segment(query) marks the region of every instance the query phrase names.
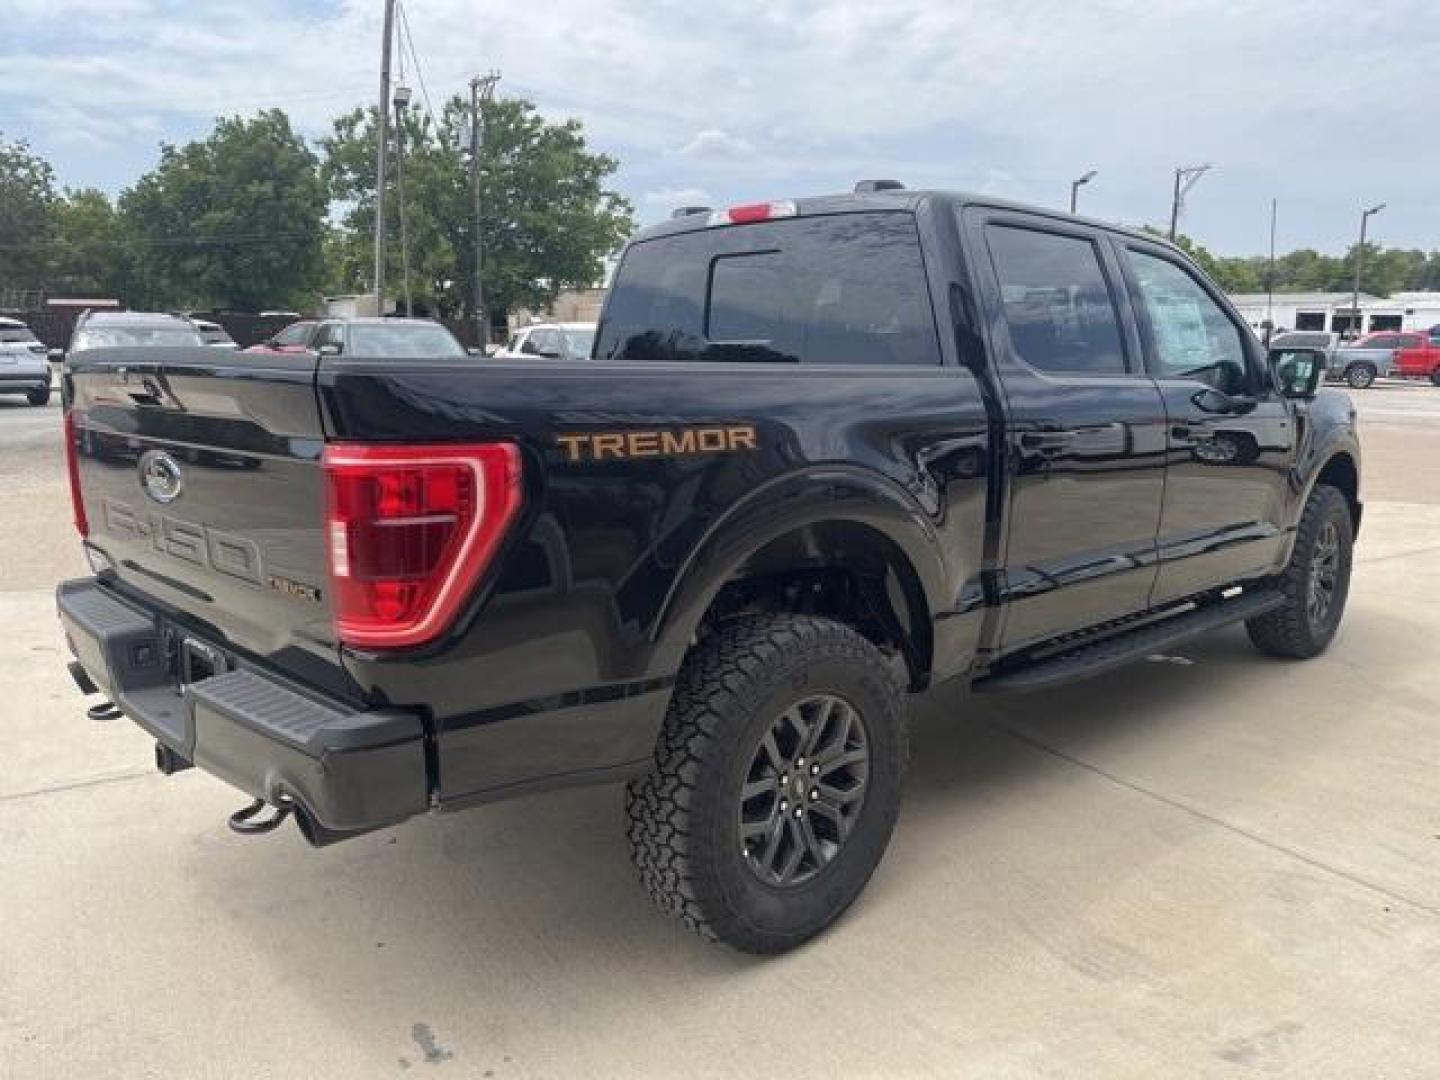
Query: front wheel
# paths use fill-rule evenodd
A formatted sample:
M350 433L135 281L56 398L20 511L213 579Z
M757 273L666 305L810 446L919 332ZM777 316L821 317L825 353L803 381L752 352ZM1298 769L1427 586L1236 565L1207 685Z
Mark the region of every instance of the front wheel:
M47 386L42 388L32 389L26 393L27 400L30 405L38 407L48 404L51 392L50 388Z
M1291 558L1279 582L1286 603L1245 623L1253 644L1269 656L1306 660L1324 651L1336 635L1347 599L1352 562L1353 524L1347 500L1338 489L1321 483L1314 488L1301 517Z
M1351 388L1358 389L1368 389L1374 382L1377 374L1376 367L1367 363L1357 363L1347 369L1345 375L1346 381Z
M1435 369L1437 370L1432 371L1429 377L1433 385L1440 387L1440 368Z
M727 622L694 649L682 669L658 744L652 773L631 783L627 791L628 839L642 882L657 906L703 936L748 952L777 953L795 947L825 929L856 899L881 859L897 818L906 749L903 691L887 658L869 641L845 624L808 615L744 617Z

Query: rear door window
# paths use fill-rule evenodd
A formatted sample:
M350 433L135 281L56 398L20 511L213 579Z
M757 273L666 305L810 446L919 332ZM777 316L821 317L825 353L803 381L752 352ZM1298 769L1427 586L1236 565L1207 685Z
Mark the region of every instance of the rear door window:
M862 212L794 219L688 232L636 243L630 248L617 275L600 331L595 355L598 359L631 362L753 361L822 364L939 365L941 356L915 221L907 212Z

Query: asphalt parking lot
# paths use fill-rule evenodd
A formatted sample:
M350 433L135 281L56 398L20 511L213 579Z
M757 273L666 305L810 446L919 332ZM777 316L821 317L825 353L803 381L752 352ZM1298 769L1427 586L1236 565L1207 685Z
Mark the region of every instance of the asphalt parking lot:
M758 961L703 944L651 911L626 862L618 788L571 791L418 822L314 852L290 829L262 839L232 836L223 820L243 798L197 770L167 779L152 770L150 741L128 722L92 723L67 677L50 594L56 579L82 571L59 460L59 411L0 401L0 672L6 694L0 779L0 1074L17 1077L684 1077L1333 1076L1436 1077L1440 1068L1440 391L1427 385L1385 385L1353 395L1361 411L1367 505L1347 619L1329 654L1301 666L1261 659L1238 628L1082 686L1032 697L966 702L941 693L919 707L906 803L892 849L857 907L827 936L788 957Z

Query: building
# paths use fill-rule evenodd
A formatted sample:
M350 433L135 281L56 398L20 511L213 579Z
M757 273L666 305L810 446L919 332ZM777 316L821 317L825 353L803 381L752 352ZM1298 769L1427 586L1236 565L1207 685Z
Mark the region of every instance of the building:
M1352 292L1296 292L1268 294L1231 294L1230 299L1240 313L1257 332L1263 332L1267 318L1276 330L1306 330L1348 333L1355 321ZM1398 292L1387 298L1380 298L1364 293L1359 293L1359 330L1363 333L1385 330L1427 329L1440 323L1440 292Z

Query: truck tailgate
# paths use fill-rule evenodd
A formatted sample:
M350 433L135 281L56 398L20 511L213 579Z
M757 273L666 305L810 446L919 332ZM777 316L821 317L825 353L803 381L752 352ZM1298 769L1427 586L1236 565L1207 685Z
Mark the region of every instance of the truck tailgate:
M217 640L269 660L278 668L322 684L341 680L329 605L323 523L322 426L314 387L316 360L313 356L240 354L188 349L110 349L77 354L67 363L67 384L89 544L111 563L122 584L196 620Z

